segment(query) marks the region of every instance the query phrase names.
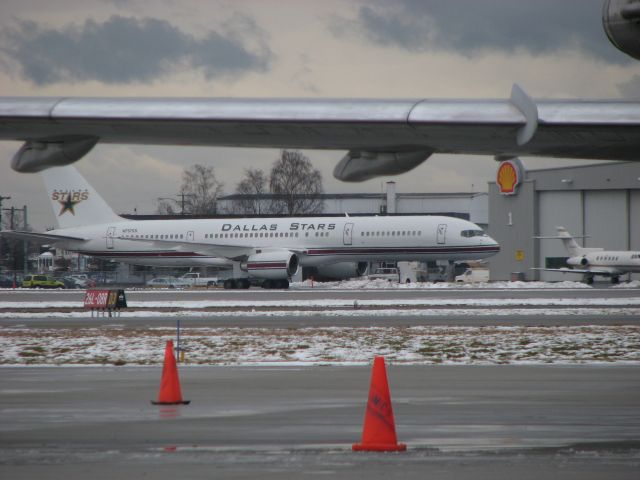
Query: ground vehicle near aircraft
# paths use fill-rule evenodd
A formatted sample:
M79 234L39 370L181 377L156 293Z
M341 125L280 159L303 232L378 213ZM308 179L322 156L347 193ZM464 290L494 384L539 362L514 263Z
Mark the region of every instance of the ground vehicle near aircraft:
M188 272L181 276L180 279L190 286L206 286L208 287L215 286L219 280L218 277L207 277L202 275L198 272Z
M48 288L55 289L59 288L62 289L66 288L64 282L61 281L49 276L43 275L25 275L22 281L22 288Z
M627 273L640 272L640 251L611 251L595 247L587 248L579 246L572 235L562 226L557 226L558 236L552 237L535 237L541 239L557 238L561 239L570 256L565 262L572 268L536 268L536 270L551 271L565 273L582 274L586 284L593 284L595 276L601 276L610 277L611 283L615 284L619 283L619 277Z
M400 280L400 275L398 269L394 267L382 267L377 269L367 277L371 280L380 280L378 279L386 280L390 282L398 283Z
M474 223L459 218L438 216L356 217L313 217L156 220L127 220L116 215L99 195L72 166L44 170L43 177L61 228L43 233L4 231L2 235L53 244L65 250L131 264L170 266L229 266L233 268L233 277L225 281L225 288L250 288L249 277L262 279L264 288L287 288L290 279L301 265L319 267L348 262L445 259L450 260L486 258L499 252L499 245Z
M486 269L479 269L468 269L462 274L455 277L455 282L460 283L466 283L489 282L489 270L485 268Z
M146 286L156 288L168 288L172 289L177 288L186 288L191 286L192 284L189 282L180 278L170 277L158 277L147 281Z

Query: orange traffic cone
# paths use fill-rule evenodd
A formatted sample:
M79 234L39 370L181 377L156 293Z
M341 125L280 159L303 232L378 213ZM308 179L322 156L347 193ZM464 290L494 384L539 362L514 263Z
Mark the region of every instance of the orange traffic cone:
M164 362L158 401L150 402L155 405L168 405L189 404L191 401L183 401L182 396L177 367L173 347L173 341L169 340L166 345Z
M366 409L361 443L352 445L353 451L406 451L406 444L397 443L395 424L387 378L384 357L378 355L374 360L368 401Z

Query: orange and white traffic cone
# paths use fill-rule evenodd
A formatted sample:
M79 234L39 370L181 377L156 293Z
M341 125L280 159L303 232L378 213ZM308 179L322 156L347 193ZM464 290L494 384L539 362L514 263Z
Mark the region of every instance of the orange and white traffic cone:
M395 423L385 366L384 357L378 355L374 360L368 401L366 409L361 443L351 445L353 451L406 451L406 445L397 442Z
M150 401L155 405L171 405L188 404L191 402L183 400L180 385L176 361L173 348L173 341L169 340L166 345L164 362L162 375L160 389L157 401Z

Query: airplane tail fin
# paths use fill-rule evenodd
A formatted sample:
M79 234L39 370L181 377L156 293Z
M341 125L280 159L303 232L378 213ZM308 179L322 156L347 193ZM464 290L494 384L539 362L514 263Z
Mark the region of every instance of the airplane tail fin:
M105 201L73 166L51 168L41 172L51 203L54 213L60 228L67 228L102 223L122 221L122 218L115 214Z
M557 226L558 236L562 241L570 256L579 256L584 254L586 249L582 247L577 243L572 235L562 226Z

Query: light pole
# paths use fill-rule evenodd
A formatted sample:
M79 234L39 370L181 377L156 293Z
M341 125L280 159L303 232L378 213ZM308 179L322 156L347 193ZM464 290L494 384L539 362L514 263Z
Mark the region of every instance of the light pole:
M4 196L0 195L0 230L2 230L2 201L5 200L11 199L11 196ZM2 239L0 239L0 261L1 263L3 258L2 251Z

